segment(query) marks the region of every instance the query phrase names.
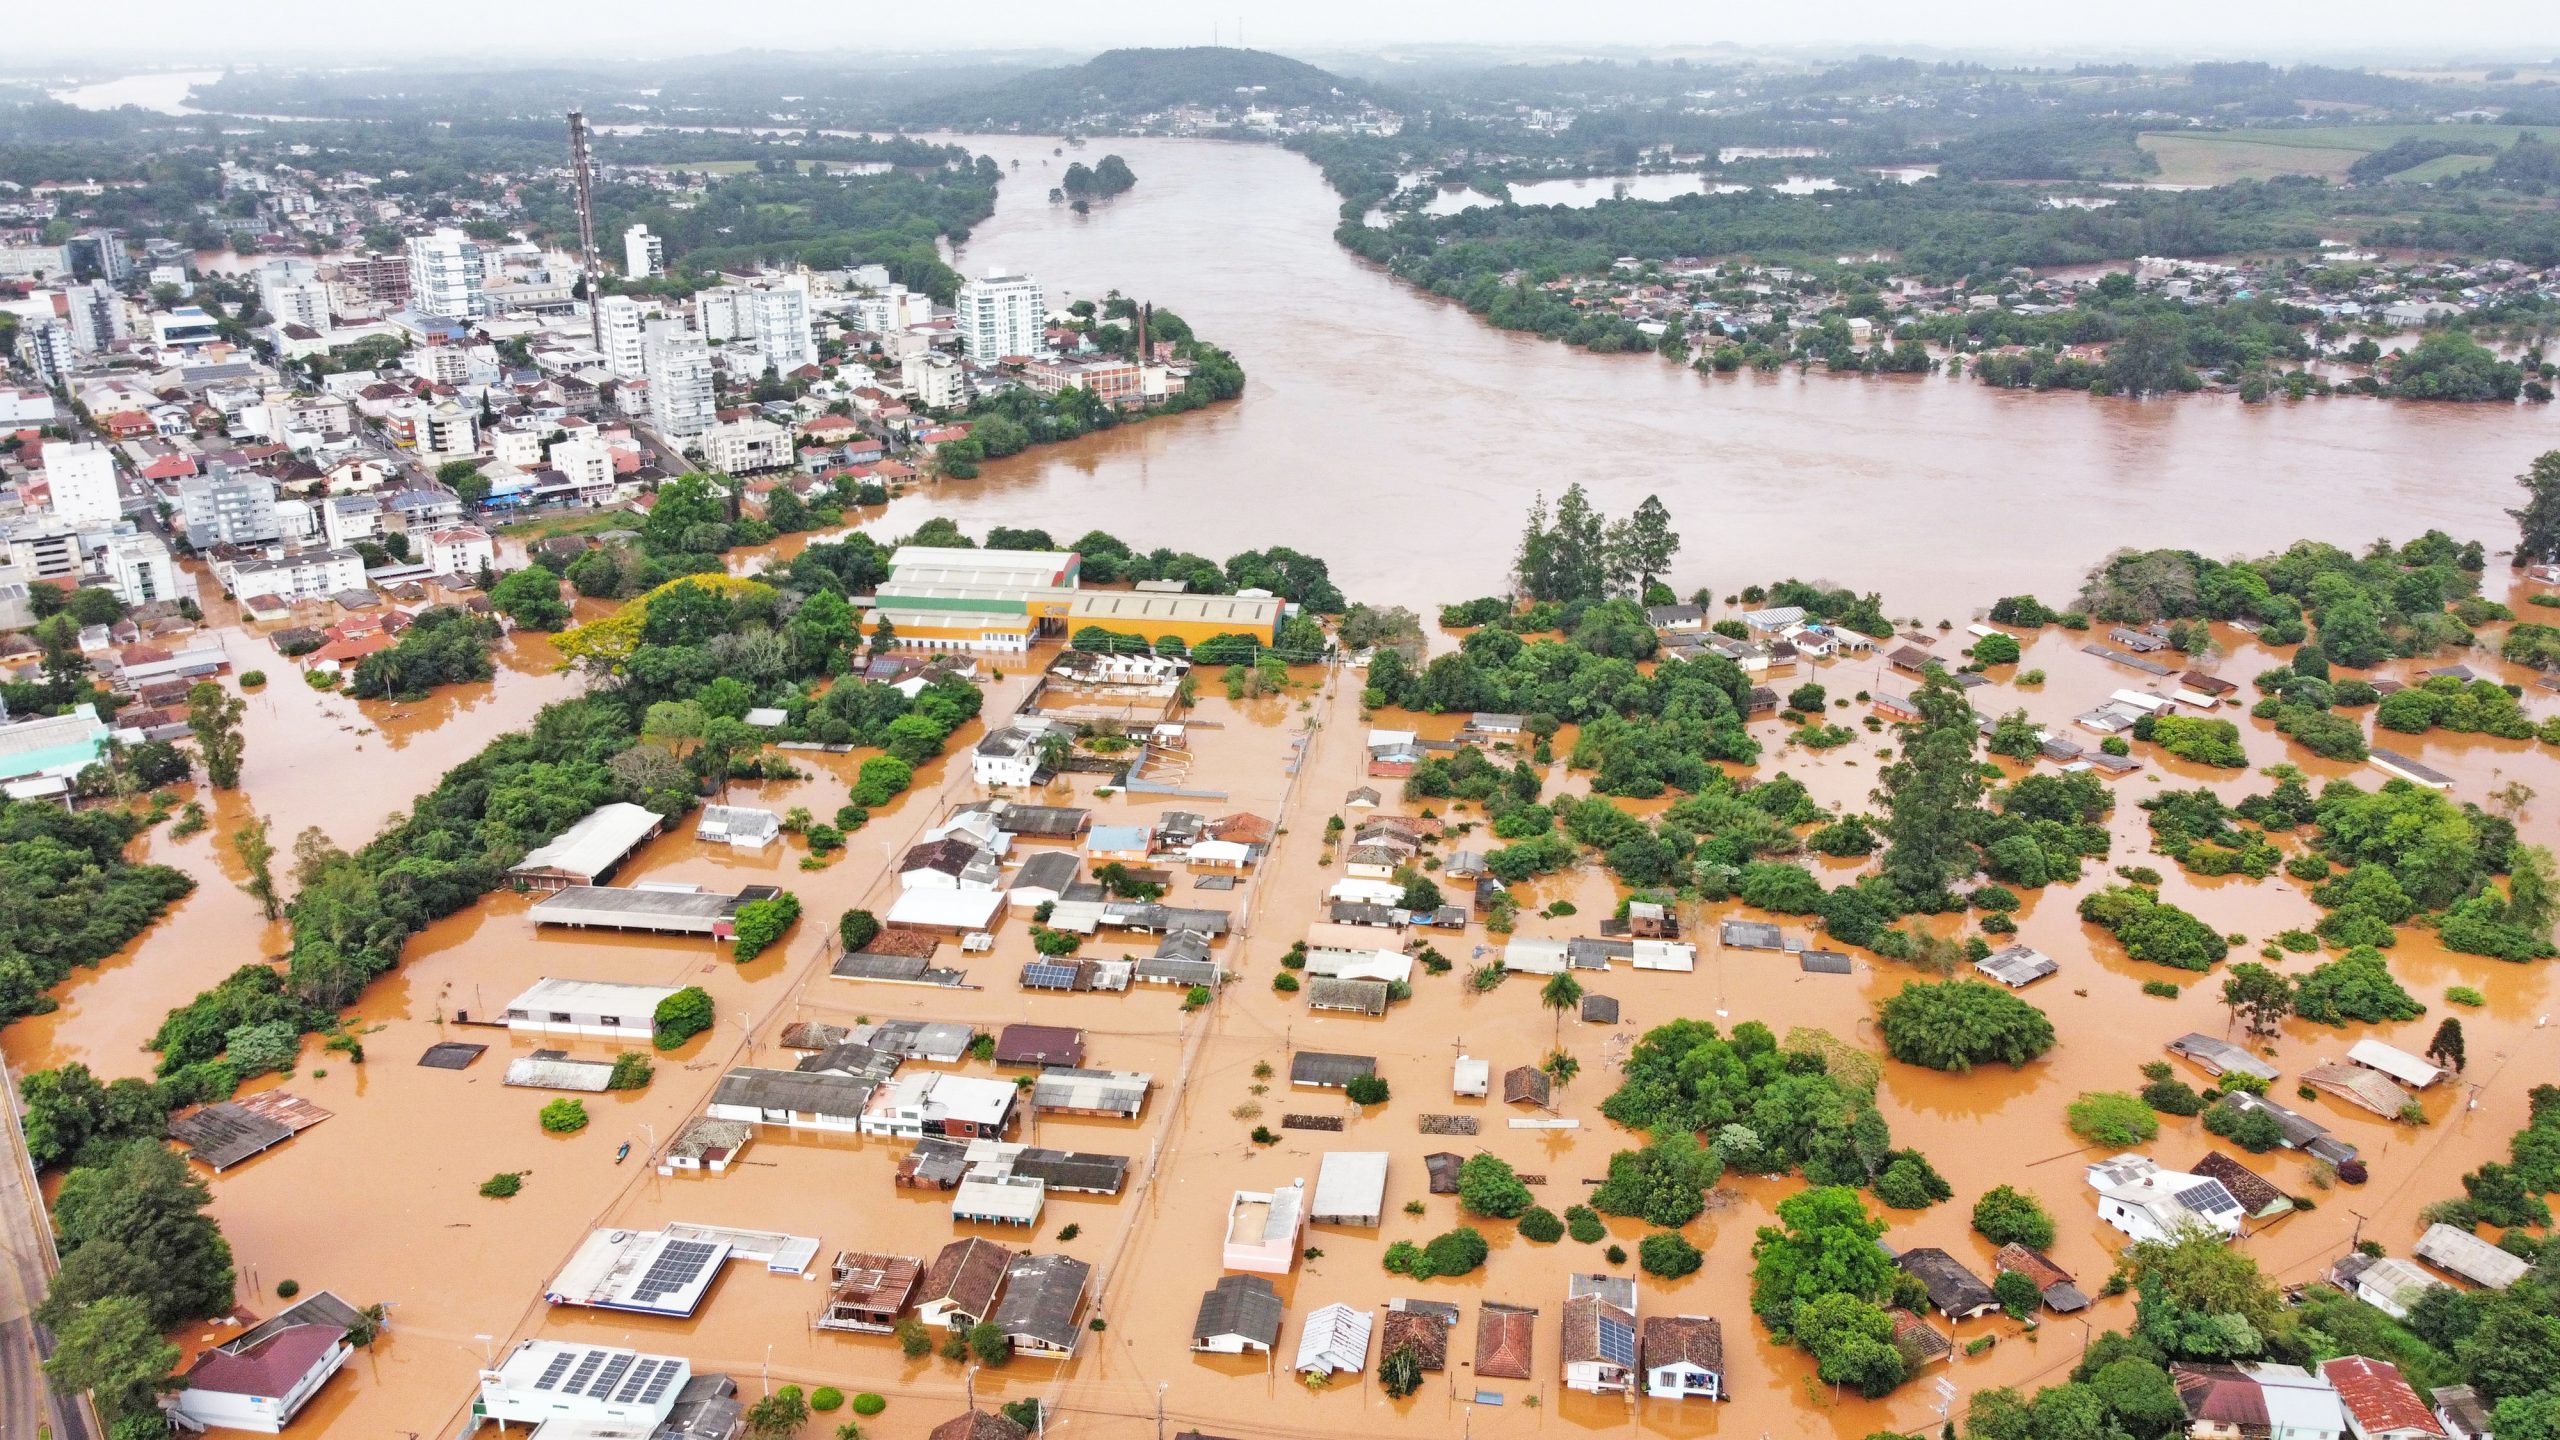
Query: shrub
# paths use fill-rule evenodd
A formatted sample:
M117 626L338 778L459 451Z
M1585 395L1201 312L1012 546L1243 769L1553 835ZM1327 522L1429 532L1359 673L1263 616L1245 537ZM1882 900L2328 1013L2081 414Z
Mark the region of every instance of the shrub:
M1605 1225L1596 1212L1586 1205L1569 1206L1564 1216L1571 1238L1580 1243L1590 1244L1597 1243L1606 1237Z
M2466 986L2452 986L2446 991L2445 998L2450 1003L2471 1007L2480 1007L2486 1005L2485 996L2477 989Z
M2163 980L2145 981L2141 988L2144 993L2153 997L2175 999L2182 993L2180 987L2173 982Z
M1623 1247L1613 1243L1604 1252L1604 1260L1611 1266L1623 1265L1626 1261L1627 1255Z
M876 1416L884 1411L888 1403L885 1397L875 1392L862 1392L852 1398L851 1407L855 1414L866 1418Z
M1680 1233L1672 1231L1659 1231L1646 1236L1639 1244L1639 1265L1644 1272L1665 1279L1676 1279L1696 1272L1702 1265L1702 1253Z
M770 898L748 901L738 907L733 919L733 956L740 964L748 961L776 942L800 916L801 904L795 893L784 891Z
M2343 1026L2351 1019L2368 1023L2415 1019L2427 1008L2397 983L2378 950L2360 945L2334 960L2315 967L2296 981L2294 1007L2297 1016L2315 1023Z
M1874 1194L1887 1205L1900 1209L1920 1209L1952 1197L1952 1188L1918 1151L1906 1150L1894 1154L1873 1183Z
M839 917L838 932L841 948L846 953L858 952L866 948L878 935L881 925L876 916L868 909L849 909Z
M2253 1153L2262 1153L2284 1143L2284 1128L2272 1113L2258 1107L2245 1110L2232 1104L2227 1097L2203 1112L2202 1123L2209 1132L2223 1137ZM2345 1178L2345 1169L2341 1166L2341 1178Z
M2072 1132L2092 1144L2120 1150L2148 1142L2159 1133L2156 1112L2139 1097L2121 1092L2087 1092L2071 1102L2067 1109L2067 1123Z
M660 1050L672 1050L693 1036L711 1028L715 1018L714 1002L701 986L687 986L659 1002L653 1015L653 1045Z
M1390 1089L1387 1081L1382 1077L1372 1074L1352 1077L1344 1087L1346 1096L1357 1104L1365 1106L1386 1103L1390 1097Z
M2023 1320L2034 1314L2041 1302L2041 1290L2031 1278L2017 1271L2003 1270L1996 1275L1993 1287L1995 1297L2010 1318ZM1996 1337L1986 1335L1979 1338L1986 1343Z
M1532 1206L1520 1215L1518 1223L1519 1232L1524 1238L1537 1243L1554 1243L1562 1239L1566 1232L1564 1222L1552 1212L1540 1207Z
M267 683L268 678L264 670L248 670L239 675L239 685L244 689L252 689L262 687Z
M846 1398L841 1390L831 1386L820 1387L811 1393L808 1404L813 1412L828 1413L842 1407Z
M607 1089L615 1091L641 1089L648 1085L653 1077L654 1067L647 1057L637 1052L626 1051L617 1055L608 1079Z
M2144 1102L2157 1112L2178 1116L2193 1116L2202 1112L2205 1102L2193 1088L2180 1079L2169 1078L2148 1082L2140 1093Z
M297 1295L301 1288L297 1280L286 1278L278 1282L275 1288L275 1293L279 1298L290 1299Z
M481 1184L477 1193L486 1198L510 1198L519 1193L522 1187L522 1172L499 1172Z
M1487 1152L1478 1152L1462 1162L1458 1172L1457 1193L1460 1206L1469 1213L1490 1218L1511 1218L1523 1216L1533 1205L1533 1196L1508 1163Z
M2003 1183L1984 1193L1972 1209L1971 1226L1997 1246L2014 1243L2041 1250L2052 1246L2056 1232L2053 1220L2035 1196Z
M1286 994L1299 992L1301 986L1297 976L1289 971L1283 970L1274 974L1272 986L1275 992Z
M574 1098L560 1098L545 1104L539 1113L539 1124L545 1132L556 1134L572 1134L584 1129L589 1124L589 1116L582 1102Z

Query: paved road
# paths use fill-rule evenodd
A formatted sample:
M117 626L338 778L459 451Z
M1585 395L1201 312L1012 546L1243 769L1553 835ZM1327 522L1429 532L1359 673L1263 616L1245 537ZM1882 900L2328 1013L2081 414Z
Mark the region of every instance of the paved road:
M85 1408L55 1398L39 1367L51 1348L51 1338L35 1324L30 1312L48 1291L53 1265L52 1235L17 1126L20 1109L13 1077L0 1069L0 1170L0 1440L32 1440L48 1430L55 1440L87 1440Z

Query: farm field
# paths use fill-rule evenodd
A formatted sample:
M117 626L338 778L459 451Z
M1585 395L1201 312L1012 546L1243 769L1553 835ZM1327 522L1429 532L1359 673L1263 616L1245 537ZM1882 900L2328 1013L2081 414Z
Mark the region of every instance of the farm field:
M2488 126L2459 127L2412 125L2353 125L2221 131L2144 132L2137 142L2160 163L2159 183L2195 185L2269 179L2286 174L2341 179L2358 158L2405 139L2439 137L2487 140L2504 145L2529 132L2547 140L2548 128ZM2418 180L2440 179L2486 162L2483 157L2467 156L2429 162L2403 177Z

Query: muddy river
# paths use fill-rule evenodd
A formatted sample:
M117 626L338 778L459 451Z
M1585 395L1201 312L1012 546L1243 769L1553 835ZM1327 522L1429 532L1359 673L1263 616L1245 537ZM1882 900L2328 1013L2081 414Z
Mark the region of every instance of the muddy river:
M680 824L615 879L790 886L808 915L784 943L742 967L700 942L534 931L527 896L497 896L432 928L358 1006L366 1063L311 1048L285 1086L335 1117L210 1182L252 1312L273 1313L280 1279L391 1305L392 1332L323 1392L296 1433L396 1437L453 1433L486 1349L539 1333L683 1354L756 1393L785 1381L887 1395L872 1436L912 1440L961 1408L960 1366L903 1359L890 1339L814 1331L824 1285L734 1264L690 1321L545 1306L543 1285L590 1230L704 1221L819 1236L821 1261L846 1247L929 1257L957 1232L1076 1255L1097 1266L1099 1320L1071 1362L1023 1358L975 1376L981 1401L1043 1395L1072 1434L1142 1440L1157 1424L1249 1437L1527 1435L1625 1429L1670 1436L1839 1435L1937 1426L1936 1375L1966 1394L2057 1379L2091 1333L2079 1323L1966 1322L1957 1337L1998 1341L1875 1402L1835 1398L1749 1319L1748 1244L1795 1181L1731 1180L1690 1232L1707 1263L1676 1283L1641 1279L1640 1312L1721 1318L1733 1403L1602 1400L1558 1384L1559 1318L1568 1274L1608 1268L1597 1246L1532 1244L1489 1222L1493 1259L1479 1276L1414 1284L1379 1268L1384 1247L1457 1224L1453 1200L1426 1196L1423 1155L1482 1147L1537 1175L1549 1209L1575 1204L1627 1137L1597 1115L1618 1060L1643 1028L1682 1016L1819 1028L1873 1046L1872 1008L1912 973L1866 957L1845 977L1705 941L1694 974L1616 971L1585 984L1622 1002L1621 1025L1559 1024L1522 979L1477 994L1462 979L1496 942L1478 927L1437 942L1460 965L1378 1019L1319 1015L1269 987L1280 955L1320 910L1324 823L1366 779L1356 688L1304 669L1282 695L1200 705L1190 782L1226 796L1183 806L1275 818L1276 847L1241 889L1170 897L1238 911L1219 958L1240 980L1209 1010L1185 1015L1175 991L1036 997L1016 985L1029 927L1006 923L991 955L940 955L982 989L926 990L832 979L821 949L843 909L888 901L893 857L974 787L965 763L941 761L815 872L794 840L753 856L702 845ZM1122 142L1140 188L1083 220L1040 203L1042 147L1012 142L1025 170L969 258L1027 265L1074 294L1132 281L1244 355L1256 378L1245 403L1010 462L872 522L892 534L932 512L1226 551L1279 542L1326 554L1352 594L1415 604L1491 590L1526 496L1581 478L1613 506L1661 490L1688 536L1681 587L1806 572L1883 589L1894 612L1961 615L2020 588L2056 597L2111 544L2177 542L2224 553L2312 534L2350 543L2434 525L2497 539L2505 477L2560 436L2544 414L2342 403L2248 409L2208 399L2149 406L1995 394L1965 383L1701 378L1646 358L1604 359L1490 331L1347 260L1326 238L1334 207L1304 162L1264 148ZM789 1064L784 1025L904 1016L996 1025L1031 1018L1085 1028L1093 1065L1153 1072L1159 1085L1136 1122L1042 1117L1019 1139L1133 1157L1122 1197L1055 1196L1032 1231L953 1226L945 1197L892 1187L904 1142L762 1131L727 1174L661 1177L645 1163L732 1064ZM248 775L204 836L141 842L201 887L127 953L64 987L64 1008L0 1035L15 1066L83 1059L107 1075L149 1073L142 1043L167 1007L285 939L259 921L215 839L249 812L355 844L450 766L569 687L537 637L513 641L494 683L395 708L314 692L236 629L226 640L279 678L251 703ZM2094 1290L2119 1238L2097 1223L2062 1109L2082 1090L2132 1089L2168 1037L2227 1026L2214 979L2132 963L2072 908L2108 867L2028 899L2019 934L2065 967L2027 993L2055 1022L2059 1045L2029 1068L1949 1076L1888 1064L1881 1102L1899 1143L1924 1149L1956 1187L1955 1203L1888 1215L1897 1245L1941 1245L1987 1275L1990 1249L1966 1228L1971 1199L2001 1181L2038 1193L2061 1227L2053 1256ZM2406 933L2391 965L2434 1014L2351 1034L2292 1021L2273 1047L2289 1077L2365 1033L2423 1051L2449 984L2476 986L2467 1075L2426 1093L2427 1127L2397 1126L2321 1099L2301 1106L2363 1149L2374 1176L2362 1191L2316 1191L2298 1156L2254 1157L2252 1167L2320 1204L2242 1242L2279 1279L2308 1280L2362 1231L2405 1254L2418 1215L2523 1122L2527 1087L2552 1078L2553 968L2449 955ZM589 1097L596 1123L567 1138L537 1128L543 1093L501 1087L504 1064L537 1043L453 1018L493 1009L541 976L705 985L721 1020L669 1056L646 1091ZM1193 1356L1185 1345L1233 1191L1313 1178L1327 1148L1390 1152L1384 1225L1310 1229L1317 1257L1279 1283L1290 1313L1278 1361ZM1287 1372L1305 1314L1335 1300L1374 1310L1397 1295L1461 1303L1450 1368L1400 1402L1359 1377L1313 1392ZM2112 863L2161 865L2170 897L2256 944L2317 914L2291 882L2192 881L2151 855L2137 800L2159 785L2207 783L2233 799L2265 782L2144 757L2151 768L2121 781ZM1454 1055L1529 1065L1560 1041L1584 1066L1556 1104L1576 1130L1514 1130L1501 1103L1449 1098ZM2059 630L2032 638L2024 664L2049 679L1979 698L2057 725L2142 677L2092 658ZM2560 798L2560 761L2547 746L2438 736L2406 745L2477 802L2512 780ZM1538 1307L1532 1381L1480 1381L1468 1369L1482 1297ZM1785 751L1772 721L1761 772L1797 774L1826 805L1864 807L1879 761L1870 739L1818 758ZM1395 1097L1368 1111L1285 1083L1291 1054L1312 1048L1375 1055ZM861 755L797 758L805 778L734 787L743 804L833 812ZM1529 886L1531 901L1573 900L1585 919L1524 919L1522 934L1580 935L1616 898L1606 873L1589 868ZM1096 792L1089 777L1064 791L1103 823L1144 821L1175 802ZM2378 780L2370 769L2309 760L2244 717L2251 760ZM2152 1153L2181 1166L2220 1142L2170 1119ZM1249 1141L1286 1112L1341 1115L1345 1131ZM1839 695L1896 686L1870 661L1815 671ZM2226 631L2223 673L2242 681L2280 656ZM416 1063L442 1039L490 1047L460 1072ZM1477 1115L1474 1140L1418 1134L1427 1111ZM1029 686L1010 664L986 708L1007 715ZM473 1193L498 1171L526 1172L511 1201ZM2555 839L2550 798L2523 804L2529 833ZM2129 1298L2088 1312L2097 1330L2131 1323ZM610 1057L606 1040L549 1040L585 1057Z

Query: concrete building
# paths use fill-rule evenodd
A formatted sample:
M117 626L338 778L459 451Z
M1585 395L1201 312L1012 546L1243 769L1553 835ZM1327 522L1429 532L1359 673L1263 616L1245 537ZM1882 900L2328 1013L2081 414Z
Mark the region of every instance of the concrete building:
M752 337L765 359L767 368L783 375L818 362L806 277L794 274L773 285L754 292L754 325Z
M260 265L257 278L261 306L277 325L300 325L318 331L326 331L331 323L330 288L319 280L316 264L305 257L277 257Z
M280 539L283 533L277 510L276 486L271 478L251 472L235 473L217 462L203 475L185 478L179 484L180 520L188 543L201 551L216 544L257 545Z
M76 361L76 351L69 326L60 320L48 320L21 328L21 349L29 367L41 382L48 386L64 386Z
M494 567L496 559L494 543L488 532L474 526L460 526L436 530L429 534L422 552L422 560L435 574L474 578L484 566Z
M96 715L93 705L78 704L62 715L23 719L0 725L0 791L15 799L68 793L69 785L79 772L100 759L108 736L108 728Z
M331 596L345 591L366 589L363 558L351 548L301 552L279 558L213 561L213 571L229 595L245 599L264 595L287 601Z
M705 338L674 320L649 321L644 334L644 368L647 380L650 424L666 438L681 443L702 435L715 423L714 363Z
M509 1002L502 1019L514 1033L540 1035L564 1034L633 1041L653 1038L658 1004L678 992L675 987L564 979L545 977Z
M130 525L120 525L110 533L88 537L91 547L88 558L92 581L112 591L130 607L161 601L195 600L198 594L194 577L180 566L164 542L155 534L133 530Z
M610 490L616 483L617 475L613 449L591 431L552 443L548 455L548 464L581 491Z
M1039 282L1031 276L994 267L981 277L965 281L956 295L956 319L965 354L986 364L1007 356L1031 356L1043 350L1042 336L1048 309L1045 292Z
M71 525L112 524L122 517L122 505L113 454L106 445L95 441L49 445L45 450L45 473L51 492L53 514Z
M652 1356L625 1349L530 1338L518 1344L495 1368L482 1371L476 1411L487 1420L523 1422L538 1435L556 1423L564 1434L652 1436L669 1417L692 1376L689 1362L681 1357Z
M967 403L969 387L964 367L952 355L937 351L925 351L905 356L901 364L902 379L918 406L931 410L955 409Z
M486 265L483 248L459 228L443 227L426 236L412 236L407 243L411 311L421 315L455 319L479 319L486 315L485 287Z
M645 373L644 348L644 315L638 302L628 296L610 295L597 302L603 338L605 367L615 376L624 379L638 379Z
M94 281L66 287L64 291L72 347L79 355L95 354L133 336L125 300L113 287L103 282Z
M651 233L645 223L635 223L624 231L625 273L632 278L645 278L665 273L664 238Z
M780 425L760 419L745 419L712 426L702 434L700 442L705 464L713 470L732 475L789 467L795 455L791 431Z
M217 1428L274 1434L281 1432L351 1355L353 1332L366 1321L357 1309L331 1292L320 1291L301 1299L278 1315L201 1354L184 1375L184 1387L169 1398L172 1410L195 1430Z

